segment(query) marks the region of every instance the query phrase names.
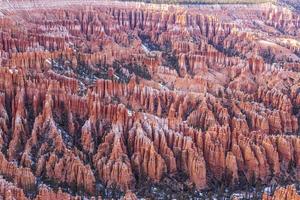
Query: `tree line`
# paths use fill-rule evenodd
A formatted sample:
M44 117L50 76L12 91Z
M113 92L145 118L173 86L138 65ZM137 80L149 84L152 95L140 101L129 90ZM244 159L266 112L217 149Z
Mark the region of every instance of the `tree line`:
M120 0L123 1L131 1L148 3L165 4L255 4L272 2L276 2L278 0Z

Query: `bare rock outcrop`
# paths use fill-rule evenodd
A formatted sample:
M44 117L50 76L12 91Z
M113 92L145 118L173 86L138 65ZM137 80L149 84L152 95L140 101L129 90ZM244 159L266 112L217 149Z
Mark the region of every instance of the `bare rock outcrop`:
M158 194L163 198L186 199L186 191L212 189L237 188L241 185L275 184L280 182L297 183L300 179L300 76L299 13L278 5L260 5L200 6L192 7L179 5L173 6L128 3L125 7L112 2L85 2L80 6L77 1L21 1L0 1L0 175L0 196L4 199L120 199L156 198ZM278 188L273 195L264 194L262 199L298 199L298 194L292 186ZM172 189L170 196L163 196L165 191L156 193L160 188ZM152 192L144 197L142 193L147 190Z

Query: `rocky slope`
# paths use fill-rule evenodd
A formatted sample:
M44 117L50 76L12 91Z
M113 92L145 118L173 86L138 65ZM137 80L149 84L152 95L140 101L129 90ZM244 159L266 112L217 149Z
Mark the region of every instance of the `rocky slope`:
M61 2L31 1L22 3L13 0L10 4L1 1L0 36L0 175L0 195L5 199L46 199L115 198L134 199L138 197L169 198L203 197L201 191L213 192L221 196L225 191L245 187L257 187L271 184L297 184L300 179L300 140L299 136L300 114L300 15L288 9L271 5L251 6L198 7L190 8L179 6L160 7L149 5L128 4L125 8L116 4L100 3L79 6L77 1ZM271 197L265 194L263 199L278 199L286 190L281 189ZM156 192L163 187L165 192ZM294 190L292 194L298 198Z
M297 192L294 186L288 186L287 188L283 188L281 187L276 189L273 196L269 196L266 194L264 194L262 199L265 200L295 200L300 199L300 196Z

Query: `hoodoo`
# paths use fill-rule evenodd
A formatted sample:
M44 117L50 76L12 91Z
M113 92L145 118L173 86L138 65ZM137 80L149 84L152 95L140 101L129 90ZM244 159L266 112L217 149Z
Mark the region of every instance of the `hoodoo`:
M43 0L0 1L0 199L34 199L39 200L62 199L124 199L129 200L142 199L238 199L299 200L300 160L300 19L299 3L291 1L277 1L233 0L212 2L208 0L174 2L164 1L160 4L135 2L62 0L47 1Z

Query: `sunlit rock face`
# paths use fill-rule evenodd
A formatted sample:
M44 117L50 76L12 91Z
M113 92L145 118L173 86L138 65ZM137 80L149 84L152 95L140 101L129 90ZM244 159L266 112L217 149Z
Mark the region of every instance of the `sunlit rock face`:
M187 6L163 6L147 4L129 3L125 6L118 3L85 2L75 1L21 1L1 2L0 35L0 175L0 196L5 199L100 199L112 198L135 199L144 197L155 198L174 198L203 197L202 191L226 193L224 191L270 184L290 184L300 182L300 140L299 136L300 106L300 15L290 9L268 4L261 5ZM259 197L268 200L289 196L299 199L295 189L290 186Z
M263 195L262 199L265 200L283 200L287 199L292 200L296 200L300 199L300 196L297 192L294 186L289 186L285 188L280 187L276 189L273 196L268 196L265 192Z

